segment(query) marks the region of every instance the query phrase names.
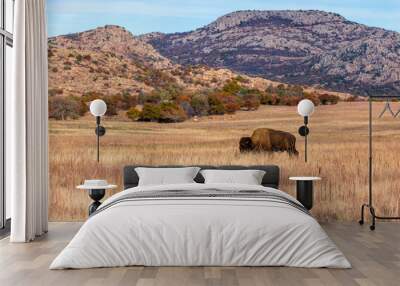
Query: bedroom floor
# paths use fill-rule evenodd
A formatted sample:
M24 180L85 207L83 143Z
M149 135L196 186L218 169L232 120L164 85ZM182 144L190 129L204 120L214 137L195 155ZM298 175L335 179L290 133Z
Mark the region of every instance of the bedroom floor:
M49 264L79 229L82 223L50 223L50 230L47 235L30 244L9 244L7 238L0 241L0 286L33 285L66 285L70 286L79 285L133 285L142 286L165 285L171 286L186 285L225 285L229 286L242 285L347 285L399 285L400 261L400 224L390 223L378 223L376 232L370 232L367 225L361 227L356 224L323 224L324 228L353 265L353 269L348 270L330 269L307 269L276 267L148 267L132 267L126 268L52 271L48 270Z

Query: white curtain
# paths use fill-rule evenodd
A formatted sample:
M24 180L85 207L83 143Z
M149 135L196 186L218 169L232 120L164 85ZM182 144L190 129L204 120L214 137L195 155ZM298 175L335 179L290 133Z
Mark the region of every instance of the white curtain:
M15 4L14 33L14 47L13 92L11 98L6 98L6 166L7 170L6 177L6 186L11 188L11 231L10 242L26 242L30 241L46 232L48 228L48 114L47 39L45 5L45 0L16 0Z

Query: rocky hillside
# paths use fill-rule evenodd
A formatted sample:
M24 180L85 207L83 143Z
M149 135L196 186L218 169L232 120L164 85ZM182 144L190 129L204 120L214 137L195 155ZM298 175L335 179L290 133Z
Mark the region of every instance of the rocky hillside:
M144 36L136 37L122 27L110 25L92 30L49 38L49 85L50 95L79 96L89 93L108 95L124 94L137 95L157 89L165 89L178 87L190 90L198 90L208 88L221 88L229 79L236 78L239 74L228 69L218 68L210 68L206 66L184 66L172 62L167 58L163 56L147 42L160 37L160 33L154 33ZM276 86L280 83L257 77L242 76L244 85L248 87L263 90L270 85Z
M239 11L220 17L214 22L202 28L186 33L143 35L142 39L147 41L164 56L179 64L187 65L200 64L220 68L228 68L235 71L288 83L314 85L333 90L365 95L370 94L398 94L400 90L400 33L366 26L349 21L340 15L319 11Z
M49 89L51 95L81 96L86 93L92 92L110 95L125 93L136 95L156 89L165 89L177 86L191 90L221 87L228 80L239 75L227 69L217 69L204 66L183 66L173 63L168 59L160 55L152 46L142 39L134 36L122 27L109 25L92 30L68 35L54 37L49 39ZM244 76L248 81L247 85L263 89L270 84L276 85L276 83L260 78L252 78Z

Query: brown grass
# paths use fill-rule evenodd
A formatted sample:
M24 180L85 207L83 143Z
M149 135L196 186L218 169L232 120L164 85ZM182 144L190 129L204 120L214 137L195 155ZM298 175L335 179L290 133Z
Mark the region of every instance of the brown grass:
M343 103L333 106L318 106L310 121L309 164L303 162L303 140L297 134L297 129L302 123L302 119L297 115L295 107L264 106L254 112L240 112L234 115L203 118L197 122L187 122L176 124L141 123L104 119L104 125L107 129L107 134L101 139L101 163L97 165L94 129L94 119L88 116L78 121L50 122L50 219L67 221L84 220L87 215L87 207L90 201L86 193L74 188L85 179L103 178L122 187L122 166L129 164L184 164L188 165L205 164L242 164L246 165L259 164L278 164L281 168L281 189L294 195L294 183L287 180L289 176L300 175L318 175L324 179L315 185L315 200L312 212L319 220L359 220L359 206L367 200L368 154L368 105L364 102L353 103ZM380 215L399 215L400 157L398 150L400 138L399 119L393 119L388 115L378 120L376 118L383 105L375 102L374 148L375 152L374 179L374 202ZM249 136L252 130L259 127L269 127L291 132L297 136L298 140L297 148L301 155L297 158L291 158L284 153L266 154L239 154L238 149L238 141L241 136Z

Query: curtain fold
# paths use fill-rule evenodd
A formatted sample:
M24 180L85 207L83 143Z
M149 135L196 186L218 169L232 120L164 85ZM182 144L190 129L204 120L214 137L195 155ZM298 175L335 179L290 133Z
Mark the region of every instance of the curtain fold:
M48 113L47 38L45 4L45 0L17 0L15 4L14 33L14 49L13 92L9 102L6 117L7 126L6 165L9 170L6 180L8 180L7 186L11 188L11 231L10 242L28 242L48 231Z

